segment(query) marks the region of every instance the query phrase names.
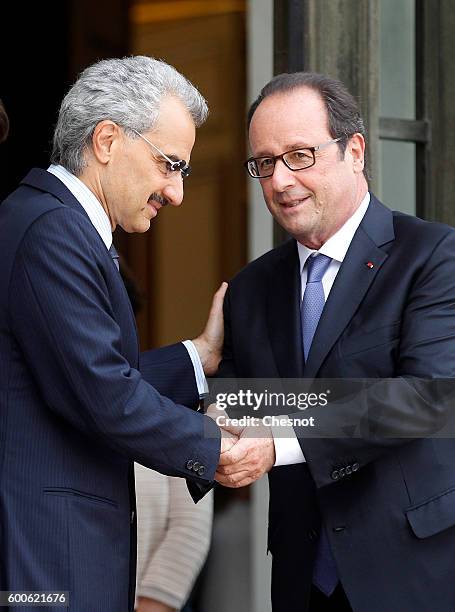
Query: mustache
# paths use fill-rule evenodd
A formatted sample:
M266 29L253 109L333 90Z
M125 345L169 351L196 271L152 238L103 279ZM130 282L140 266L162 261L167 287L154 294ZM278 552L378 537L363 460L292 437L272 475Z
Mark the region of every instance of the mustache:
M169 203L169 201L165 198L164 198L157 193L152 193L149 199L149 200L153 200L160 204L162 207L168 205Z

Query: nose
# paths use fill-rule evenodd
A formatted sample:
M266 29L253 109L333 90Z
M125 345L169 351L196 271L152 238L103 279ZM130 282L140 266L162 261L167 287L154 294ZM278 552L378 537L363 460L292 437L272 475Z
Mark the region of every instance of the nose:
M281 159L277 159L275 165L273 174L271 178L273 190L278 192L282 192L296 184L296 178L295 173L287 167Z
M183 179L179 171L172 178L166 185L163 190L163 194L170 204L174 206L178 206L182 203L184 194Z

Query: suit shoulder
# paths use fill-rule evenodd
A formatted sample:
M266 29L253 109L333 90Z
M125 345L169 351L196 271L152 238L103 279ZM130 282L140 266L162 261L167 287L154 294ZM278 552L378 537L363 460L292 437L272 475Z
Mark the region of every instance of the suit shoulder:
M409 241L417 241L424 240L427 246L435 245L445 238L455 240L455 228L444 223L424 220L415 216L396 211L393 211L394 228L397 238L407 239Z
M90 237L96 231L87 217L70 207L65 206L59 199L48 193L39 193L22 186L0 205L0 257L5 265L5 270L12 271L16 256L19 252L23 253L26 245L30 252L41 250L52 250L54 243L60 242L64 251L69 243L79 244L80 249L85 249L90 242Z
M47 213L55 211L60 211L71 216L72 212L76 213L83 219L82 214L66 205L60 200L49 192L40 192L26 185L21 185L4 200L0 206L0 224L4 225L13 222L17 224L21 224L24 228L31 226L36 220Z
M297 250L295 240L289 240L281 245L272 249L249 263L234 276L231 282L235 284L245 282L249 282L254 278L260 278L268 274L271 269L280 261L287 258L297 257Z
M42 214L61 207L62 205L60 201L52 195L48 193L37 193L37 191L26 186L21 185L4 200L0 207L0 221L13 217L20 219L22 218L25 224L30 224Z
M441 237L451 234L455 236L455 229L449 225L435 221L427 221L414 216L394 210L392 213L394 226L396 230L406 232L412 231L418 234L424 234L428 236Z
M14 227L14 235L27 233L30 228L37 223L42 224L52 224L65 217L71 219L71 223L86 225L91 225L89 219L78 211L66 205L55 196L47 192L40 192L26 185L22 185L8 196L0 206L0 236L7 239Z

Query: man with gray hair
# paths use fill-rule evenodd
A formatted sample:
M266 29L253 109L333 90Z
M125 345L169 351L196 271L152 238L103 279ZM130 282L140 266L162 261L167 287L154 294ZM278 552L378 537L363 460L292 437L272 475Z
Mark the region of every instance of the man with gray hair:
M13 609L22 602L65 604L78 612L124 612L133 608L135 575L135 517L133 460L166 474L188 478L191 493L196 501L213 480L221 453L233 444L209 418L184 407L196 407L207 375L217 370L222 340L221 307L226 284L217 292L206 329L197 339L140 355L132 310L118 268L118 258L112 243L112 233L118 225L128 232L145 232L164 205L180 206L183 196L183 181L190 171L189 161L195 138L195 129L207 118L207 104L196 88L170 65L147 57L104 60L84 70L63 101L55 131L51 165L47 170L33 169L0 208L0 355L0 589Z

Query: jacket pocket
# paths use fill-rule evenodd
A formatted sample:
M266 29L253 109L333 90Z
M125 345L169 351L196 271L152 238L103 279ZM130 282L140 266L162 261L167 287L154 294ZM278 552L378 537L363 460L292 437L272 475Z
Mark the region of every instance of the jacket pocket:
M63 487L48 487L43 489L43 493L47 495L51 495L64 497L68 497L76 499L89 501L94 503L107 505L116 509L118 506L117 502L108 498L104 497L81 491L76 489Z
M436 534L455 525L455 486L434 497L433 497L417 505L408 508L405 512L408 521L413 531L417 538L422 539Z

